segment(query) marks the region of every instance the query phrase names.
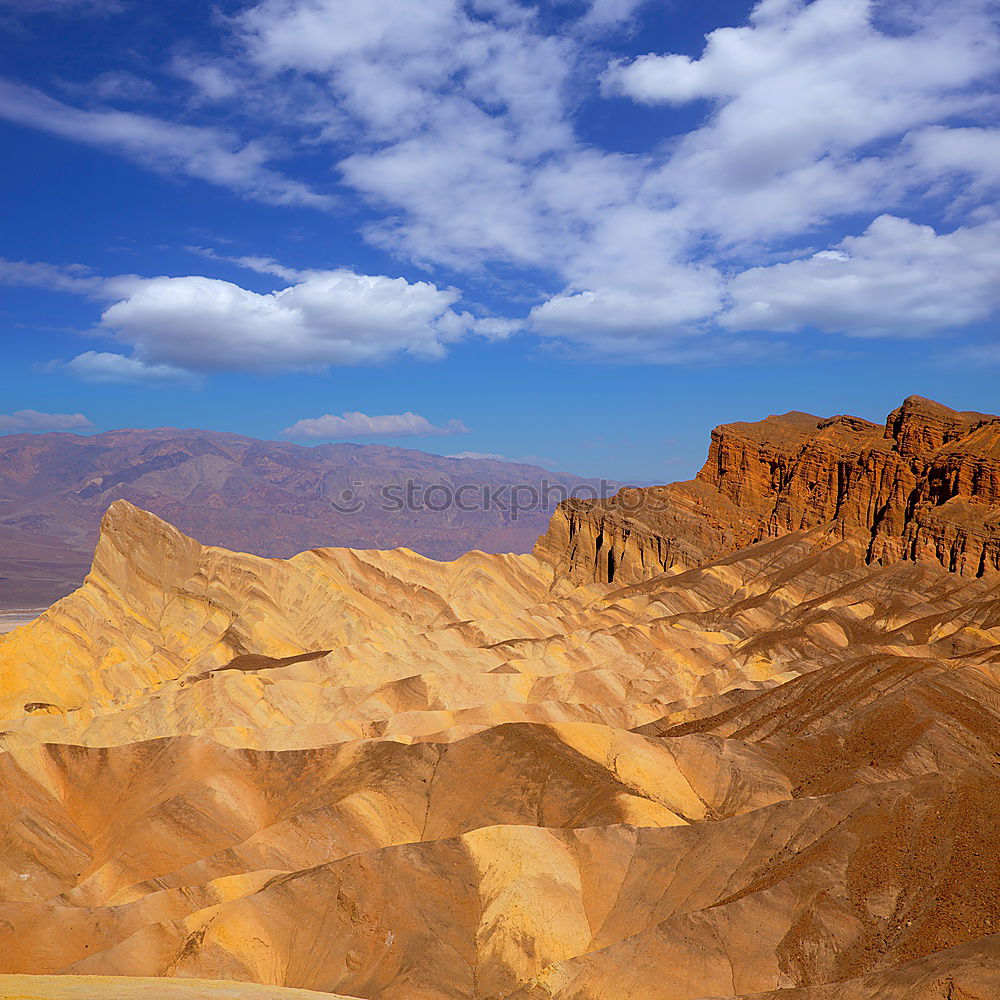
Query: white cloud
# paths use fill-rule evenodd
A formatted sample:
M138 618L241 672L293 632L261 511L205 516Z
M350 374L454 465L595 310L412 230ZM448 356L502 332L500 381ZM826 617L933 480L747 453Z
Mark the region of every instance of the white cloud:
M238 96L240 89L239 79L227 73L225 69L208 61L195 59L188 55L176 55L172 63L172 70L178 76L186 80L208 101L222 101Z
M192 177L233 190L247 197L267 203L327 208L332 202L330 198L268 168L271 153L264 143L243 141L227 130L173 123L139 114L114 110L82 110L57 101L33 88L0 80L0 118L76 141L117 152L151 169L164 173Z
M511 462L512 460L502 455L491 453L484 453L471 451L457 453L444 456L451 459L468 460L488 460L506 462Z
M498 341L519 331L521 323L500 317L481 317L453 308L462 295L456 288L441 288L430 282L361 274L345 269L328 271L292 269L264 257L223 257L210 250L188 248L210 259L224 261L292 282L274 292L258 293L228 281L200 276L146 278L134 275L98 277L82 266L0 260L0 283L69 292L113 302L104 311L95 332L130 347L130 354L89 350L67 362L52 362L49 370L62 370L92 382L172 381L191 373L218 371L270 372L323 369L328 366L378 363L401 353L428 360L444 357L450 344L471 335Z
M61 265L39 262L14 261L0 258L0 283L13 286L34 287L86 295L100 295L104 288L105 279L93 274L89 268L79 264Z
M563 37L544 35L533 29L535 13L514 3L491 4L477 16L455 0L385 0L373 6L360 0L266 0L238 19L247 60L265 74L295 73L322 79L337 96L339 110L352 118L345 132L357 138L356 151L342 160L340 168L349 183L377 204L402 208L405 214L370 228L372 240L423 261L442 261L466 269L488 258L537 263L553 248L538 245L544 238L546 206L530 196L532 168L554 153L569 150L575 145L566 112L566 92L575 57L575 44Z
M99 352L91 350L80 354L69 361L50 366L50 370L62 370L84 381L99 383L161 383L189 380L190 374L169 364L148 364L138 359L113 352Z
M65 414L46 413L31 409L25 409L8 414L0 414L0 433L6 434L19 433L36 433L54 431L91 430L95 426L81 413Z
M609 27L631 21L641 6L645 4L647 0L589 0L587 10L582 22L583 28L593 28L597 29Z
M884 214L927 218L924 206L949 218L948 229L994 219L1000 158L994 115L1000 51L994 0L966 0L948 5L891 0L761 0L744 24L711 32L699 57L656 52L610 65L599 83L606 98L655 105L691 105L700 118L688 132L629 155L587 143L574 119L597 93L595 27L626 23L640 0L587 0L555 31L537 7L508 0L261 0L228 20L227 55L176 55L172 69L200 92L199 112L219 111L333 159L339 175L378 215L364 230L369 242L419 264L483 273L496 264L524 269L547 286L526 327L577 352L658 361L755 351L751 343L714 330L727 296L726 276L736 271L726 328L763 322L747 298L755 284L777 283L785 272L748 265L787 259L816 232L853 230ZM267 257L218 258L277 278L287 286L266 296L199 277L123 285L103 328L131 348L134 362L207 370L227 365L258 371L384 359L400 352L437 357L461 335L509 336L518 326L510 320L471 318L436 283L404 296L402 329L376 291L367 292L366 323L355 320L325 273L290 269ZM93 142L170 171L213 179L253 198L325 206L325 197L272 171L269 146L216 129L178 125L114 111L79 111L23 88L0 89L0 114L80 141ZM941 328L932 308L886 293L918 320L894 323L873 295L842 306L821 329L894 333ZM849 271L865 286L889 288L890 274L876 280L875 242L858 246L788 265L823 287ZM956 283L937 282L940 316L981 316L977 263ZM767 285L777 332L800 328L788 295ZM885 250L880 267L907 256Z
M933 126L910 133L906 138L914 169L932 183L946 176L957 176L967 184L971 182L975 187L986 188L1000 184L1000 128L954 127Z
M360 150L340 161L344 179L387 214L367 231L371 241L418 261L466 269L491 260L557 271L566 285L531 312L533 330L605 353L664 358L691 354L678 341L701 333L721 307L724 272L738 255L759 257L839 216L880 213L936 182L935 169L990 171L993 136L952 134L943 153L944 138L925 131L982 108L982 85L993 78L1000 51L995 27L976 0L948 10L910 10L889 27L885 21L899 6L877 7L866 0L764 0L746 26L720 29L708 36L703 56L650 55L611 67L604 77L605 92L651 103L706 101L704 124L657 150L630 157L589 148L573 134L570 95L575 75L586 58L576 39L544 37L532 18L473 20L452 0L423 3L411 22L399 19L406 0L383 4L367 19L358 17L353 4L322 0L275 0L257 5L240 21L248 58L269 73L291 72L327 79L360 128ZM587 18L625 19L633 3L592 4Z
M806 259L747 270L734 278L729 287L733 307L723 317L724 324L732 329L792 332L808 328L860 336L917 336L952 330L989 319L1000 307L1000 222L991 222L939 235L931 228L885 214L874 221L862 236L845 238L830 251L819 252Z
M131 347L135 358L146 364L168 365L192 371L242 370L264 372L317 369L327 366L379 362L401 352L428 360L444 356L448 344L475 330L477 321L469 314L451 309L460 296L458 290L437 288L433 283L336 271L310 272L297 283L271 293L260 294L230 282L198 276L133 280L125 297L104 311L100 326L113 337Z
M452 420L444 425L434 425L424 417L408 411L406 413L370 416L360 412L346 412L340 416L330 414L315 418L303 419L282 431L287 436L297 439L333 439L376 436L391 437L426 436L444 436L469 432L461 420Z
M839 214L876 210L900 200L919 179L897 153L907 131L981 108L983 97L979 84L993 79L1000 54L1000 42L989 18L970 5L952 11L943 9L904 31L884 31L876 22L877 8L867 0L768 1L757 6L748 27L719 29L708 36L703 56L695 60L679 55L649 55L612 67L604 77L605 91L649 103L684 104L701 98L712 103L706 124L681 138L651 183L651 188L675 202L680 225L727 242L770 240L810 229Z
M616 338L620 335L666 341L681 335L696 332L697 326L721 308L723 287L720 275L711 268L664 268L659 280L642 283L622 279L618 285L560 293L533 309L529 317L532 328L541 333L582 342L600 351L614 351Z

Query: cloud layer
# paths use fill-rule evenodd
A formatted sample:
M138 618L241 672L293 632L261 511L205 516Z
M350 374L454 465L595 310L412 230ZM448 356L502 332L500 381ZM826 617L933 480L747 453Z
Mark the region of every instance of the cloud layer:
M527 268L550 267L566 282L530 312L532 330L594 354L661 358L710 327L741 328L761 257L796 252L786 245L841 218L876 217L932 196L960 207L971 189L979 192L978 209L1000 179L995 128L969 128L968 119L984 113L1000 62L1000 40L991 3L968 0L946 10L922 4L860 0L765 0L754 7L748 23L711 32L700 57L655 53L611 64L600 79L604 97L652 105L703 103L703 123L658 149L629 157L586 144L575 129L572 100L586 86L587 40L584 28L547 36L524 8L510 2L492 5L490 19L477 18L452 0L380 2L367 18L339 0L266 0L240 17L236 34L247 60L232 72L289 73L329 84L365 142L338 163L345 181L374 205L389 209L384 221L368 228L369 240L413 259L460 269L492 261ZM941 281L937 315L888 323L883 307L868 313L868 333L947 330L989 314L1000 298L982 293L970 310L964 284ZM866 323L863 298L843 323L810 323L816 329L856 334ZM629 17L635 4L594 4L585 19ZM873 243L873 231L860 230L855 238ZM732 317L725 312L729 294L736 300ZM785 320L769 332L789 330Z
M136 278L101 287L88 271L8 264L0 278L109 298L98 328L128 352L93 351L69 362L70 370L165 378L173 371L275 371L378 362L400 354L437 359L463 336L506 337L520 328L579 356L658 361L752 355L789 333L927 337L990 321L1000 306L995 260L1000 134L996 119L1000 41L995 0L963 0L944 6L918 0L760 0L742 23L713 30L699 53L657 52L613 59L618 29L642 12L639 0L596 0L563 8L558 23L516 0L260 0L219 23L224 36L215 50L175 50L170 69L188 92L196 120L179 121L112 108L118 76L94 82L95 107L75 108L23 84L0 83L0 114L19 124L106 149L163 173L206 180L258 201L328 210L334 191L293 175L295 160L323 162L345 196L366 207L361 233L368 243L430 271L425 282L337 271L296 271L259 255L229 260L277 279L270 293L203 276ZM626 153L593 140L579 110L590 102L612 116L615 108L684 109L682 131L649 136L642 150ZM478 282L497 271L514 275L507 317L476 318L461 305L453 274Z
M435 425L424 417L408 411L404 413L371 416L357 411L347 412L340 416L329 414L314 418L302 419L284 430L283 434L294 439L319 439L323 440L378 436L385 437L440 436L468 433L468 428L459 420L452 420L443 425Z
M0 434L36 433L56 431L93 430L95 425L81 413L69 414L44 413L33 409L24 409L8 414L0 414Z

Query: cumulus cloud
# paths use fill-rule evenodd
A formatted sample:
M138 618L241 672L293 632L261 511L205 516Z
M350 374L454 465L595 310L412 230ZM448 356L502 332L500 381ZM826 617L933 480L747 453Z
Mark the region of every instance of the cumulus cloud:
M733 278L728 288L733 304L722 320L731 329L788 332L810 329L861 336L916 336L955 329L986 320L1000 308L1000 222L995 221L938 235L933 228L888 215L877 218L861 236L845 238L830 249L801 260L750 269Z
M586 0L558 30L532 6L508 0L378 0L261 0L226 20L226 54L190 53L174 57L173 71L198 90L198 109L241 110L245 129L280 129L283 139L330 159L340 179L373 209L363 234L372 244L421 265L482 273L499 263L545 285L525 328L578 352L659 361L753 353L752 337L737 341L731 332L747 328L783 333L804 327L778 284L787 265L822 289L849 270L866 287L891 287L888 273L875 279L878 226L862 246L831 247L851 261L829 256L754 269L751 265L788 259L817 232L855 231L881 216L928 218L928 211L952 219L943 240L995 217L1000 155L994 117L1000 48L993 0L965 0L949 6L891 0L760 0L744 23L710 32L698 56L666 51L620 60L595 73L594 27L626 24L640 0ZM206 278L163 279L122 289L101 327L129 347L134 361L211 371L225 354L240 369L308 368L386 358L400 351L433 358L460 336L508 337L519 324L460 312L448 289L420 281L400 296L404 331L388 320L380 292L368 290L370 326L355 323L331 272L297 271L265 257L241 256L228 261L281 280L283 288L265 296ZM327 207L325 196L274 171L268 144L207 127L174 124L108 109L81 112L29 89L0 89L0 115L176 172L203 177L260 200ZM689 108L690 130L628 155L590 143L574 118L599 91L607 100ZM858 297L855 315L843 304L831 323L808 322L811 329L924 333L941 321L903 295L885 295L920 320L894 323L872 294ZM982 316L979 249L964 281L937 284L940 316ZM273 323L277 347L270 351L262 331ZM764 328L762 303L768 304L776 325ZM86 275L62 274L63 282L86 281Z
M984 99L980 85L993 79L1000 52L1000 41L983 4L970 4L918 20L904 30L886 30L875 20L880 12L870 0L766 0L755 7L749 26L712 31L700 58L652 54L612 66L604 76L605 91L646 103L686 104L700 99L710 102L711 113L704 125L682 137L652 183L675 199L686 225L728 241L769 239L802 232L836 215L868 210L898 201L920 178L909 173L900 149L909 131L977 111Z
M0 117L25 127L39 129L61 137L114 151L158 172L195 178L236 191L247 197L268 203L326 208L332 203L330 198L267 167L272 155L266 144L255 141L244 142L226 129L178 124L140 114L109 109L83 110L60 102L31 87L0 80Z
M549 125L548 147L527 142L536 136L512 99L503 114L484 114L467 93L440 98L440 81L415 77L394 91L388 57L423 58L435 45L420 33L402 40L388 27L364 26L364 37L338 31L335 43L315 34L304 54L292 41L321 5L295 5L293 17L277 17L274 5L260 5L253 16L270 24L255 36L255 53L271 66L332 71L348 99L357 98L361 117L383 144L342 161L345 179L374 199L402 208L406 214L372 230L372 239L416 256L458 266L484 257L558 268L570 283L531 313L531 327L545 334L586 341L613 352L616 344L639 352L696 330L720 308L721 281L711 266L689 264L708 238L722 245L780 240L824 224L832 217L880 208L927 181L935 168L990 170L993 136L931 125L974 110L983 99L975 85L992 77L1000 48L976 4L891 31L877 25L873 5L861 0L816 0L812 3L768 1L757 5L749 25L712 32L702 56L652 55L613 67L605 76L605 91L652 103L706 100L713 107L704 124L673 144L662 158L621 158L584 149L564 129L566 114L559 101L573 55L564 45L543 62L540 45L525 26L506 30L498 64L500 102L510 93L508 72L516 61L521 85L553 95L532 121ZM451 4L436 4L425 12L437 27L427 37L450 40L440 68L460 59L467 26ZM361 65L372 71L391 106L385 117L402 135L386 133L369 90L353 89ZM888 141L898 146L874 153L871 144ZM637 288L637 268L649 274ZM873 316L872 330L885 325Z
M470 335L497 341L519 331L521 323L497 316L478 317L454 307L462 295L456 288L441 288L431 282L362 274L347 270L293 270L264 257L227 258L200 248L189 248L202 255L290 281L286 287L262 294L228 281L200 276L146 278L134 275L100 277L81 266L0 260L0 283L46 288L109 301L94 332L129 347L130 354L91 350L49 366L93 382L172 381L189 374L219 371L269 372L319 370L329 366L378 363L401 353L426 360L443 358L450 344Z
M271 78L290 72L323 80L337 96L339 111L350 116L349 133L358 137L357 149L338 164L347 182L376 203L402 208L404 215L372 226L368 236L379 244L404 250L416 260L442 261L465 268L489 258L519 261L543 257L545 247L531 248L546 227L528 190L532 170L545 156L574 147L573 133L566 114L567 88L575 60L575 45L568 37L538 33L532 11L512 2L493 3L478 13L454 0L388 0L372 5L359 0L265 0L236 20L246 60Z
M81 413L69 414L46 413L31 409L24 409L8 414L0 414L0 434L35 433L53 431L89 430L94 428L92 422Z
M333 439L380 436L384 437L443 436L466 433L469 429L459 420L451 420L443 425L435 425L424 417L408 411L404 413L372 416L356 412L346 412L340 416L329 414L314 418L303 419L282 431L286 436L296 439Z
M82 353L67 362L50 366L50 370L62 370L84 381L98 383L167 383L187 380L191 377L188 372L168 364L147 364L139 359L112 352L100 352L91 350Z
M913 169L932 183L946 177L956 177L982 194L984 189L995 188L1000 182L1000 128L934 126L911 132L907 137L908 152Z
M476 329L477 320L452 308L461 295L455 288L442 289L431 283L336 270L309 273L297 283L271 293L257 293L230 282L198 276L134 280L126 296L104 311L100 325L108 334L131 347L135 358L146 364L167 365L193 371L239 370L264 372L317 369L327 366L379 362L401 352L427 360L445 356L447 345Z
M737 258L780 251L784 242L841 216L876 215L939 184L942 171L986 177L996 173L992 131L953 127L955 117L977 113L1000 56L1000 43L986 4L975 0L947 10L850 0L762 0L747 24L712 31L699 58L665 52L614 63L603 76L603 93L651 104L704 102L704 122L660 149L629 157L588 147L572 130L572 91L587 57L578 37L543 35L537 22L507 3L488 22L471 16L454 0L430 0L416 8L405 0L393 0L361 18L352 4L327 0L265 0L237 20L246 58L266 74L295 73L327 80L357 125L361 148L339 162L345 180L388 214L368 229L369 240L419 261L464 268L490 261L556 270L566 284L531 312L532 330L606 352L674 358L679 339L700 334L722 306L724 280ZM638 7L628 0L599 0L589 5L583 20L621 22Z
M624 279L617 285L562 292L532 309L529 319L532 329L545 335L561 337L583 343L597 350L614 353L621 334L640 339L639 344L648 339L664 341L696 332L697 327L721 308L723 289L722 277L713 268L665 268L658 281L637 282Z

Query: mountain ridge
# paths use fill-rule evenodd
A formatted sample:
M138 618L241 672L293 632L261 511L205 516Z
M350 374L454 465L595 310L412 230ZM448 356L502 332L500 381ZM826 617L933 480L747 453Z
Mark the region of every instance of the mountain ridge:
M575 488L597 494L611 484L546 470L539 466L486 459L455 459L405 448L344 443L303 446L287 442L267 442L227 432L158 428L116 430L90 436L59 432L0 436L0 608L41 607L65 595L82 581L104 509L116 498L131 500L211 543L283 558L317 546L392 548L403 544L436 558L451 559L474 547L491 551L529 551L558 500ZM530 502L514 517L510 506L514 487L524 487L518 496ZM411 484L415 501L407 510L406 487ZM464 485L466 504L455 503L457 490ZM543 503L544 484L552 486L552 496ZM436 484L441 496L424 493ZM382 491L395 490L387 503Z

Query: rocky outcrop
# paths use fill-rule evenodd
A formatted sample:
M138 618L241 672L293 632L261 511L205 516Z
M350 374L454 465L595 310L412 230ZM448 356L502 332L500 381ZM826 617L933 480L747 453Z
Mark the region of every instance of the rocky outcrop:
M855 534L866 538L869 562L887 564L902 560L935 562L962 576L984 576L1000 571L1000 417L954 410L918 396L911 396L880 425L849 415L823 419L796 411L754 423L728 423L713 430L707 461L695 480L661 487L625 490L606 500L567 502L560 506L535 551L561 573L579 581L630 583L663 573L691 568L764 539L825 525L836 535Z

